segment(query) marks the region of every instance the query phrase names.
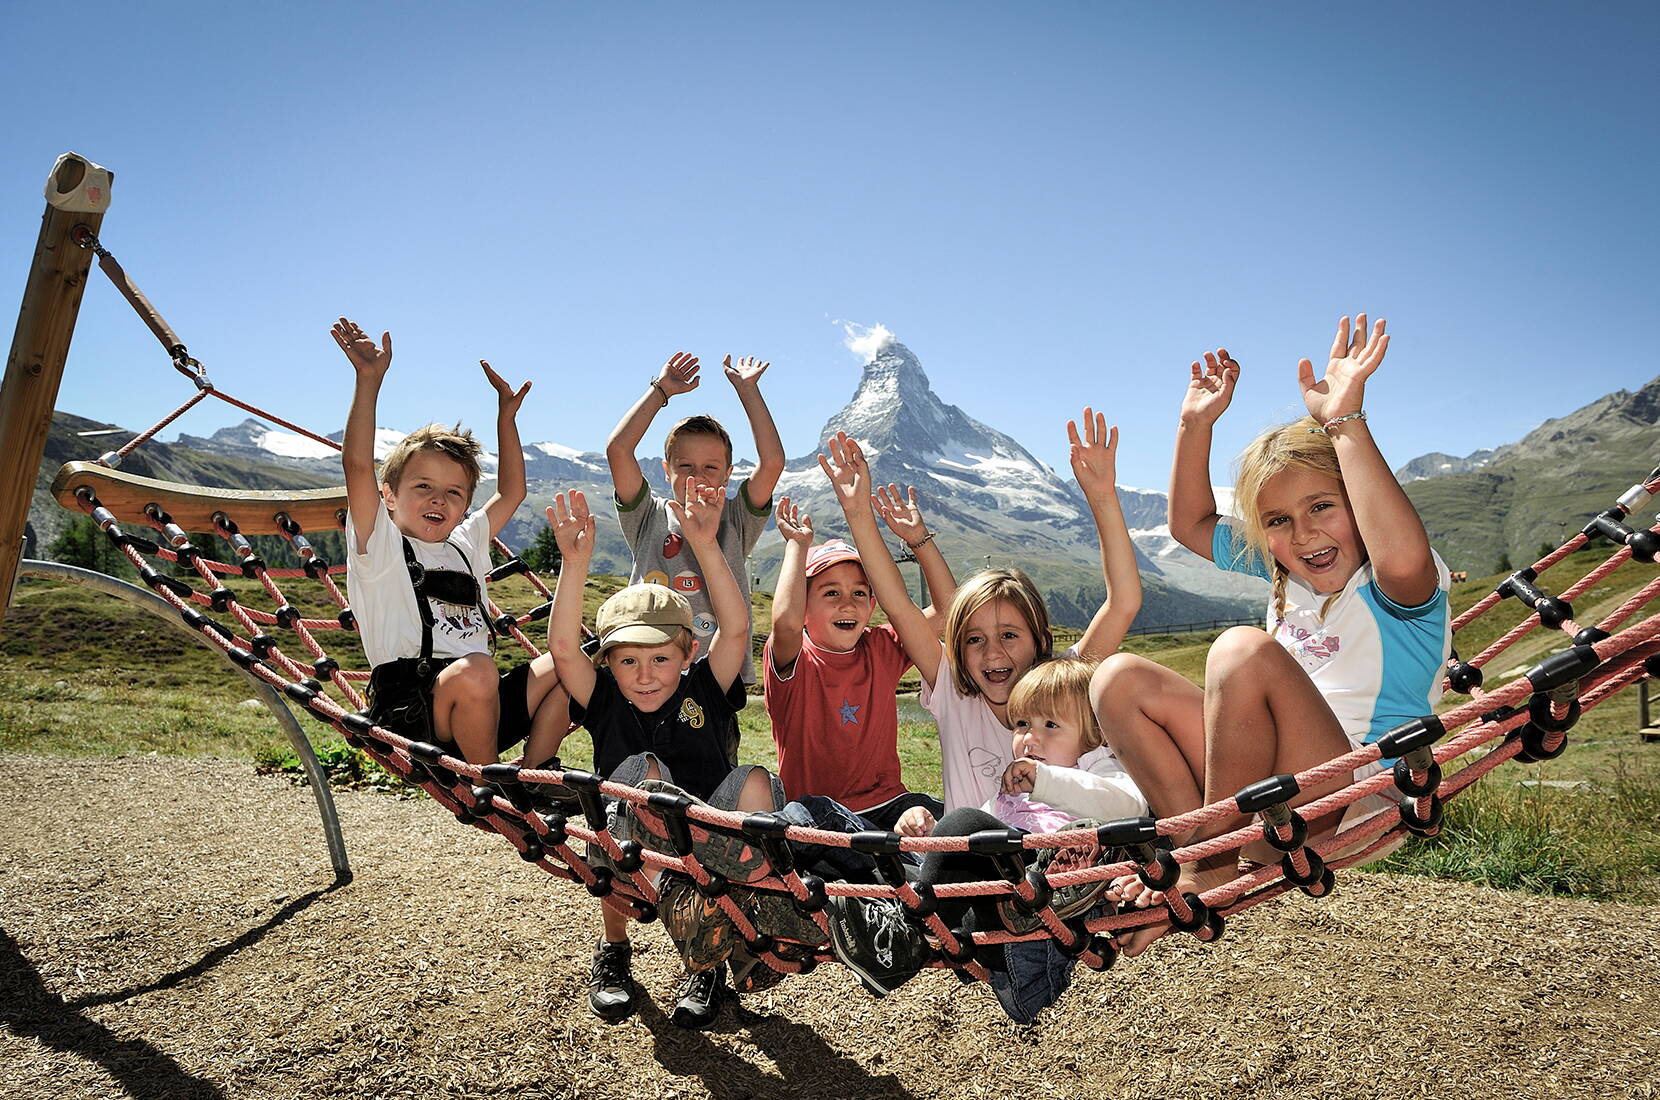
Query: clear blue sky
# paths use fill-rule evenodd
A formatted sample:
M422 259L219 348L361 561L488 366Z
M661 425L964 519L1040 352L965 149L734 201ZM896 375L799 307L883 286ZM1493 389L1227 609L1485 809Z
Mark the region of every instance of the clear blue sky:
M1124 428L1121 483L1162 488L1187 361L1222 342L1246 365L1241 394L1217 444L1230 455L1255 430L1296 410L1295 358L1322 355L1338 314L1363 309L1389 318L1396 342L1367 402L1390 460L1512 441L1545 418L1655 376L1660 5L1480 4L584 4L152 4L12 5L1 44L0 291L19 301L53 157L73 148L118 172L103 236L222 387L325 432L343 424L350 370L325 332L339 313L394 332L398 354L379 420L395 427L458 417L491 433L494 407L475 360L537 383L522 417L523 437L595 450L669 352L759 354L774 362L765 384L790 455L806 452L860 374L837 321L885 325L920 356L939 394L1065 469L1063 420L1093 401ZM58 407L139 429L191 392L128 308L101 279L88 292ZM742 419L718 370L682 409ZM199 435L239 418L216 402L181 425Z

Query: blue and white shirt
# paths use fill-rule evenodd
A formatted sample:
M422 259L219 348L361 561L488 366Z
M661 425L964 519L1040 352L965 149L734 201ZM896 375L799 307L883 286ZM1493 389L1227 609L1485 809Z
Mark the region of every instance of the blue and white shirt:
M1392 728L1412 718L1432 713L1441 695L1445 663L1451 651L1450 574L1444 562L1433 552L1438 590L1425 604L1405 608L1393 602L1378 588L1369 562L1356 571L1322 617L1321 611L1331 594L1320 594L1292 575L1286 579L1283 617L1277 621L1271 596L1264 627L1304 668L1340 722L1352 746L1371 743ZM1271 568L1249 550L1238 521L1223 519L1213 534L1212 557L1219 568L1272 580Z

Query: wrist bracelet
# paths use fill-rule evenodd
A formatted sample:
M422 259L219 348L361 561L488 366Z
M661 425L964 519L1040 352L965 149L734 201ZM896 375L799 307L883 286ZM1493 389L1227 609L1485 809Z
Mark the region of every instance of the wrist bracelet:
M931 532L915 542L907 542L906 546L914 552L922 546L930 542L934 539L935 535Z
M660 393L662 400L662 407L666 408L669 403L670 397L666 390L655 377L649 382L649 388L654 388Z
M1355 412L1327 420L1319 427L1308 428L1307 432L1311 434L1329 434L1332 429L1344 423L1357 420L1362 421L1367 420L1367 416L1363 409Z

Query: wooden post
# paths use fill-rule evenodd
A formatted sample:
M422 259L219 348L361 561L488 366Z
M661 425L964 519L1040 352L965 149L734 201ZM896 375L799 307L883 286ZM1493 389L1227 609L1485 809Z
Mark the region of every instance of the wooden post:
M96 234L109 201L112 173L76 154L66 153L58 159L45 187L47 202L0 391L0 449L14 473L0 484L0 622L10 602L31 500L93 253L77 244L72 236L79 226Z

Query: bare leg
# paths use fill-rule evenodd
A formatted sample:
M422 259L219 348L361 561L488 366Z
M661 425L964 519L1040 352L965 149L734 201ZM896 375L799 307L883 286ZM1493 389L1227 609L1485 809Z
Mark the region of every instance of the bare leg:
M572 727L569 718L569 697L559 680L550 655L544 654L532 661L526 685L526 708L531 717L531 728L525 743L525 765L531 767L539 767L557 755L560 745Z
M1201 806L1206 762L1204 693L1179 674L1142 657L1120 653L1106 658L1095 672L1090 688L1092 704L1106 741L1136 781L1156 816L1168 818Z
M1330 707L1297 662L1265 632L1252 628L1233 628L1218 638L1207 658L1204 704L1205 756L1204 802L1208 804L1229 798L1246 785L1274 774L1299 772L1349 751L1350 745ZM1184 865L1177 891L1200 893L1233 880L1231 853ZM1221 835L1247 823L1243 816L1232 816L1197 828L1188 839L1190 843ZM1134 956L1169 929L1163 924L1138 930L1125 945L1125 955ZM1343 777L1301 793L1295 802L1304 803L1342 787Z
M437 736L454 742L465 759L471 764L492 764L498 762L497 735L499 720L498 671L488 654L474 653L456 660L439 673L433 689L434 725Z
M775 809L770 775L764 768L756 767L751 769L740 792L736 809L747 812L769 812Z

